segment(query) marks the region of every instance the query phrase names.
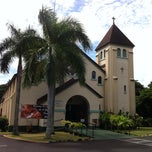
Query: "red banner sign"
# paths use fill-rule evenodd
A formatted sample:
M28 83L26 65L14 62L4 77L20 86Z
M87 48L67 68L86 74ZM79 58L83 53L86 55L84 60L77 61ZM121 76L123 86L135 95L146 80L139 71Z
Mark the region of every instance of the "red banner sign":
M35 105L25 104L21 106L21 118L34 119L47 119L47 106L45 105Z

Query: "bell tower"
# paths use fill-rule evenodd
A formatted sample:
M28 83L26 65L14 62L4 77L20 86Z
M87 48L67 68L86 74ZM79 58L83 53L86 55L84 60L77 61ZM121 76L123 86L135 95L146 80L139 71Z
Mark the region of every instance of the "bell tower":
M115 24L115 18L113 18L113 24L110 28L109 30L98 45L96 49L96 60L99 65L105 70L105 81L104 85L105 85L104 106L105 111L110 112L116 113L116 114L120 112L129 112L130 114L134 114L135 112L135 83L134 79L133 62L133 51L134 45L120 30Z

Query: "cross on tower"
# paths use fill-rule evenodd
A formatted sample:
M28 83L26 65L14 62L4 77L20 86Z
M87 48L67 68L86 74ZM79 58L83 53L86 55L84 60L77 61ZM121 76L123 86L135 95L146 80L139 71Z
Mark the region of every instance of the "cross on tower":
M115 24L115 17L112 17L113 21L113 24Z

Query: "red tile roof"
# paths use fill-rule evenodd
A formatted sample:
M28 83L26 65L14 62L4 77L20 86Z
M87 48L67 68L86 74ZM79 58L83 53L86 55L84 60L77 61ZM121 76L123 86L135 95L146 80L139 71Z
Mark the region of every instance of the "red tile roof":
M109 44L115 44L124 46L131 47L133 48L134 46L134 44L125 36L115 24L113 24L110 28L109 30L99 44L95 50L97 51L98 50Z

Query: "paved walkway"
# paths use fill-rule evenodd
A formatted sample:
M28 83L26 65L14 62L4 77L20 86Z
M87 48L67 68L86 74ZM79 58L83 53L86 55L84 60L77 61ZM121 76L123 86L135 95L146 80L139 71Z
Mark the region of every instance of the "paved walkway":
M99 130L94 130L94 138L95 140L106 139L113 139L128 138L132 138L133 136L120 133L118 133L106 130L101 130L97 129Z
M94 140L110 139L114 139L129 138L133 138L133 136L132 135L128 135L114 132L106 130L97 129L93 130L90 129L86 130L82 130L81 132L88 135L89 136L94 137Z

